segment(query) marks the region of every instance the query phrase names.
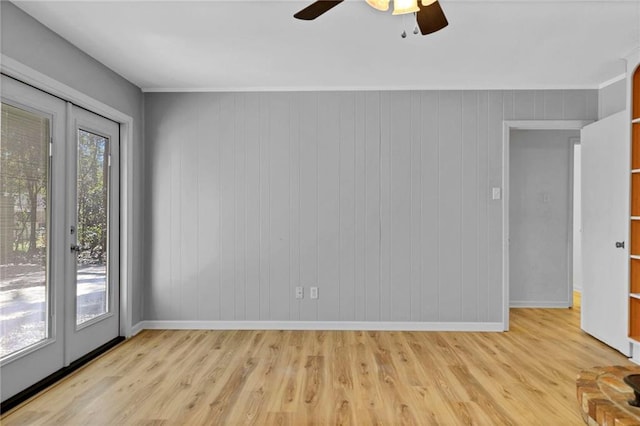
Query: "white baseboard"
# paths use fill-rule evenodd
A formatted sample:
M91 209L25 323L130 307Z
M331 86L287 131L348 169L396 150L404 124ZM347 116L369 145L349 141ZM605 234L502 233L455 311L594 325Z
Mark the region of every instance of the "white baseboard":
M513 308L568 308L572 306L569 302L559 302L537 301L510 301L510 307Z
M136 335L140 332L145 329L144 325L145 321L140 321L131 328L131 336L129 337L132 337Z
M361 321L142 321L134 326L134 330L153 329L172 329L181 330L185 329L202 330L333 330L356 331L447 331L470 332L503 332L504 328L502 322L383 322Z

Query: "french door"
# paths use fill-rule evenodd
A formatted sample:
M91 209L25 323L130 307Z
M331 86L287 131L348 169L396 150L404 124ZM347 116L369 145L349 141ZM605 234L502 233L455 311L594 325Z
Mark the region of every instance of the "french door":
M70 363L119 335L119 287L118 283L119 211L119 183L118 166L119 128L118 124L78 107L72 106L72 135L67 146L69 158L74 159L67 168L68 192L68 225L69 248L67 281L73 287L67 294L65 305L69 313L66 317L66 360Z
M118 169L119 129L117 124L3 75L1 87L0 192L0 395L2 402L51 374L119 335L119 249L119 176Z

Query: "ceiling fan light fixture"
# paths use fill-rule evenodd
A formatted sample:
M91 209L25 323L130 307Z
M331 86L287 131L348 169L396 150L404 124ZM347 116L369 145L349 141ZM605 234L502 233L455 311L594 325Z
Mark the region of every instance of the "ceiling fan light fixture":
M390 0L366 0L367 4L368 4L372 7L380 11L387 11L389 8L389 4Z
M407 14L416 12L420 10L420 9L417 3L418 0L394 0L394 9L392 14L394 15Z

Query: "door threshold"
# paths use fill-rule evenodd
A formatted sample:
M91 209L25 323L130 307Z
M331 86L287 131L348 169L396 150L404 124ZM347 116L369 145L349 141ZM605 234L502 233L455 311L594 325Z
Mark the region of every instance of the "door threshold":
M119 336L88 353L70 364L69 366L64 367L15 395L0 403L0 414L5 414L10 410L16 407L44 390L53 385L80 368L125 340L124 336Z

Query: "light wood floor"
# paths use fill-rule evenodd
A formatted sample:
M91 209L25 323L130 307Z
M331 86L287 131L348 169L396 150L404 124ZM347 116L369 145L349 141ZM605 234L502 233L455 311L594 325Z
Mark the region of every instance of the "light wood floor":
M579 370L599 365L630 364L625 357L579 331L579 309L513 309L511 315L512 330L507 333L254 331L144 331L2 418L2 424L90 425L153 424L225 425L246 424L387 424L582 425L575 394L575 377Z

